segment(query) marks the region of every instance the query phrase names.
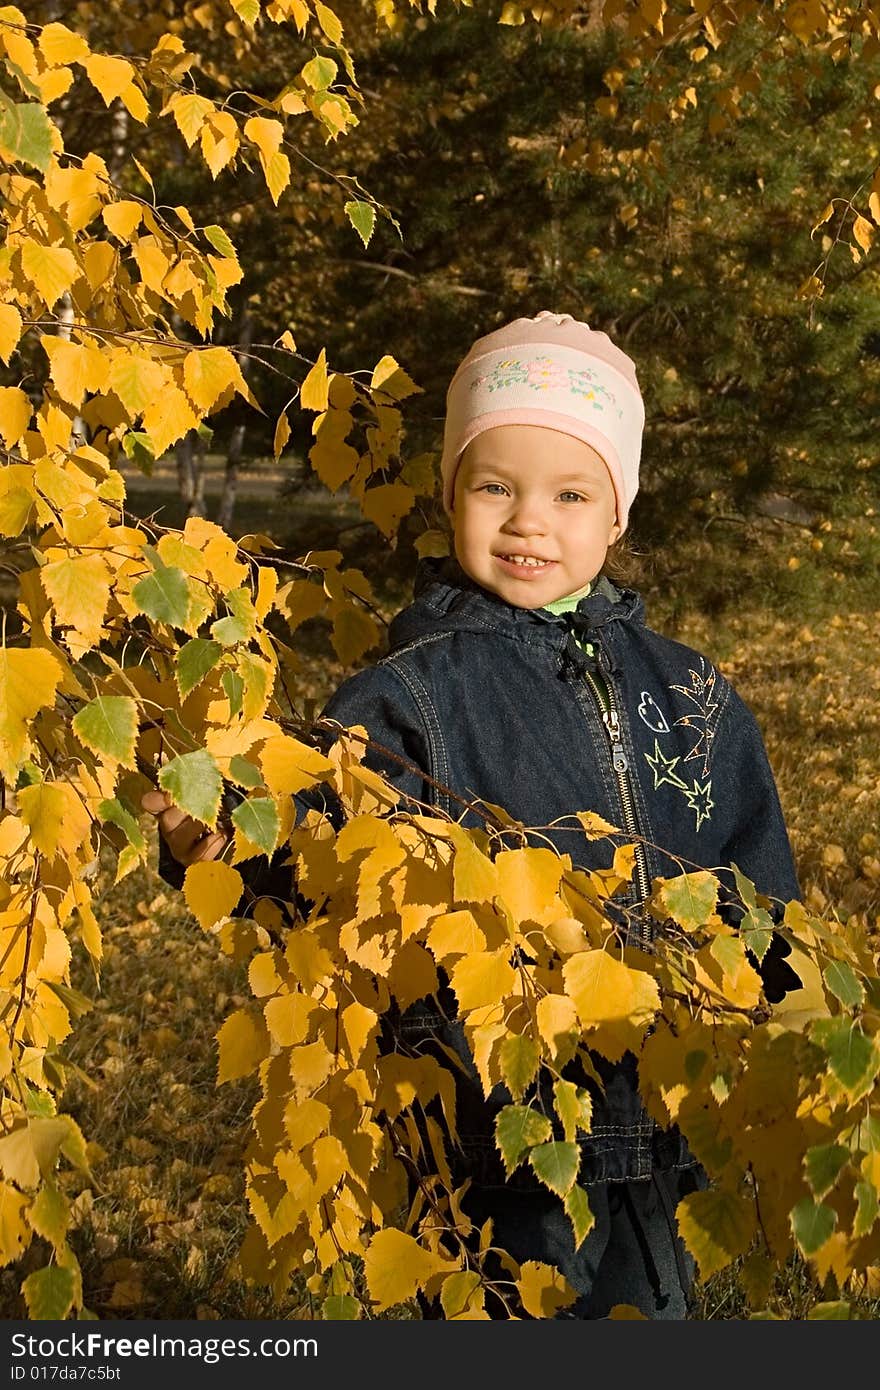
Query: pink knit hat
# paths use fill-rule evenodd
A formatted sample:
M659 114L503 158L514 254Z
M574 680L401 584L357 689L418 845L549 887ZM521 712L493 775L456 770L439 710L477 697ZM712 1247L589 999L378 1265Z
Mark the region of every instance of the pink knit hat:
M604 334L567 315L543 311L533 318L520 318L478 339L460 364L448 388L441 470L444 506L451 511L455 475L464 449L479 433L503 424L534 424L569 434L590 444L603 458L610 474L617 500L617 521L622 531L626 528L629 510L638 488L638 476L645 411L632 360Z

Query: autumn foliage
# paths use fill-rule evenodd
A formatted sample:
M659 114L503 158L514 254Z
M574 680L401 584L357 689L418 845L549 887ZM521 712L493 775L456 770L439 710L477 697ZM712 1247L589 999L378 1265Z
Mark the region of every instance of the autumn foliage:
M608 869L588 873L496 808L481 808L483 829L470 832L429 806L408 805L365 764L369 732L331 728L308 713L299 683L294 634L308 618L327 617L338 657L352 665L379 643L370 583L335 552L280 556L267 536L232 537L200 517L176 533L131 517L118 458L154 459L237 395L259 410L234 352L209 341L241 272L235 248L221 225L197 226L186 207L161 205L144 165L123 188L98 154L66 154L63 102L85 87L139 124L170 122L214 177L226 166L259 169L274 205L291 180L291 123L311 119L333 141L355 122L360 96L339 16L318 0L236 0L199 9L226 14L236 45L256 45L261 25L293 23L311 54L273 102L228 103L197 91L200 62L190 10L140 58L107 54L61 23L33 24L13 5L0 9L2 199L0 354L12 383L0 388L0 529L18 590L0 650L0 883L0 1258L11 1264L38 1238L46 1258L22 1285L33 1318L81 1316L85 1311L73 1216L59 1173L65 1164L87 1169L86 1137L59 1105L69 1071L64 1049L85 1001L70 985L71 953L85 951L100 972L103 945L92 899L99 853L112 852L117 883L148 855L139 798L153 784L207 825L228 814L235 837L229 860L190 866L183 891L195 919L248 974L253 998L219 1029L218 1081L256 1075L261 1089L244 1162L252 1223L239 1260L246 1276L282 1292L302 1272L329 1319L383 1311L423 1290L452 1318L486 1318L502 1303L514 1316L550 1317L572 1297L558 1270L504 1258L505 1279L485 1273L492 1228L471 1229L449 1171L457 1131L451 1071L432 1056L382 1047L383 1018L450 984L484 1089L507 1086L495 1140L509 1176L524 1163L563 1204L579 1242L593 1225L588 1191L578 1183L578 1137L590 1131L590 1093L564 1076L571 1060L638 1054L644 1103L659 1125L678 1124L715 1183L679 1206L678 1224L704 1278L740 1259L751 1306L763 1308L772 1272L798 1251L826 1287L825 1316L880 1256L880 982L869 938L791 902L777 913L740 877L742 921L735 932L719 909L720 881L705 870L655 882L646 911L656 924L652 954L627 946L618 905L632 878L634 845L583 807L582 833L608 842ZM313 412L311 464L331 491L345 486L391 545L401 520L434 491L431 458L401 459L402 402L419 389L387 354L362 379L303 358L289 329L270 348L297 407ZM238 914L255 861L282 852L303 897L283 908L266 897ZM803 986L771 1007L756 969L778 932ZM653 43L666 18L712 36L710 15L641 3L635 36ZM295 824L295 797L329 786L344 814L341 824L312 811ZM380 209L364 194L344 204L354 231L367 242ZM813 33L822 7L787 7L789 29ZM287 409L275 424L276 458L291 437ZM398 24L393 4L377 0L379 18Z

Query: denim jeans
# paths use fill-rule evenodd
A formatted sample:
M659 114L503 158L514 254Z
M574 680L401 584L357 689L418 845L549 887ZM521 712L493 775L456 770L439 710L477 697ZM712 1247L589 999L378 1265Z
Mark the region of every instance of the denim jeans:
M578 1293L577 1301L557 1314L558 1319L603 1319L615 1304L631 1304L652 1320L680 1320L688 1317L696 1267L678 1235L674 1215L676 1205L685 1195L705 1185L705 1176L700 1168L655 1173L647 1180L590 1185L588 1192L596 1223L578 1250L574 1248L573 1229L560 1200L548 1192L479 1187L470 1189L461 1206L478 1226L490 1216L493 1221L493 1241L520 1262L539 1260L555 1265ZM487 1262L487 1273L503 1282L512 1278L497 1260ZM491 1295L487 1295L486 1308L492 1318L506 1318L504 1307ZM442 1317L439 1307L419 1298L424 1318Z

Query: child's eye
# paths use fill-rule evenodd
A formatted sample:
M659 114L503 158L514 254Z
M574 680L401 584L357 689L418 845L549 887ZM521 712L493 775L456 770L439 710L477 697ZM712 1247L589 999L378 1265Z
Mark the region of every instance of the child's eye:
M487 483L482 486L481 490L495 496L506 494L506 489L503 485L496 483Z
M582 494L571 491L565 491L560 494L560 499L566 502L579 502L587 500Z

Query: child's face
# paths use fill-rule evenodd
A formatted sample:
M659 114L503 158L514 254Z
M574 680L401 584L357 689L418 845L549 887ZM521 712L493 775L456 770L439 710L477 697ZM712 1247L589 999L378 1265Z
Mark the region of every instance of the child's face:
M455 478L452 518L457 559L468 576L515 607L540 608L587 585L600 571L608 549L621 533L616 521L616 501L610 475L600 455L585 442L546 427L530 425L502 425L482 432L464 451Z

